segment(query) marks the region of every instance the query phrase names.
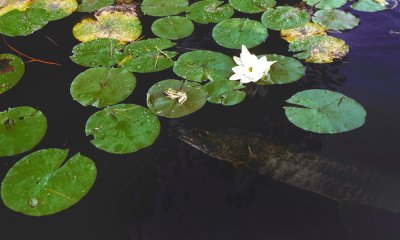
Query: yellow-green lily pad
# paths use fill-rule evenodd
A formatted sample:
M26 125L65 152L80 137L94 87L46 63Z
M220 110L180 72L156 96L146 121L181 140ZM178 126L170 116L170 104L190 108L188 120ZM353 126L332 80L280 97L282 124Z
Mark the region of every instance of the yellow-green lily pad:
M82 12L93 12L98 10L104 7L110 6L114 4L115 2L115 0L81 0L81 1L78 7L77 11Z
M24 11L32 4L34 0L3 0L1 1L0 2L0 16L5 14L11 11L15 10Z
M96 13L95 16L96 19L85 19L80 22L74 26L73 31L74 37L83 42L84 42L100 38L109 38L116 39L122 42L130 42L135 40L141 35L142 31L142 26L140 21L135 11L134 7L130 7L125 5L120 5L122 6L108 7L103 9Z
M78 2L75 0L34 0L32 4L29 8L40 8L45 10L48 11L49 15L49 21L52 21L64 18L70 15L74 12L75 12L78 6Z
M327 35L327 31L326 28L320 25L313 23L309 22L305 26L297 28L292 29L284 30L281 31L281 37L289 43L294 41L295 40L301 40L311 36L323 35Z
M331 63L336 59L340 59L346 56L349 51L349 46L341 39L329 36L313 36L293 41L289 46L289 50L292 52L300 52L294 55L295 57L300 59L304 59L308 62L315 63Z

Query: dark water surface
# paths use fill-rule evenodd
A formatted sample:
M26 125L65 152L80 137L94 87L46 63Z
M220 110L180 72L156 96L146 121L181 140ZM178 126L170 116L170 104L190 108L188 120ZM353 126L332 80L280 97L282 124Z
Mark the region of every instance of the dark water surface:
M79 152L94 159L98 168L98 178L91 192L76 205L69 209L53 216L37 218L29 217L13 212L0 203L0 239L13 240L32 239L51 240L129 240L289 240L293 239L322 240L361 240L378 239L391 240L400 239L400 214L364 206L353 206L344 216L339 214L337 202L316 194L298 189L276 181L251 170L236 168L229 164L209 157L186 145L177 139L173 133L174 126L188 122L242 129L271 136L280 144L295 145L304 150L313 150L333 160L341 157L367 162L377 167L391 169L400 175L400 79L398 75L400 68L400 34L400 11L400 9L375 13L356 13L362 21L359 27L349 32L334 34L346 40L350 47L350 53L343 63L324 65L307 64L307 76L299 82L284 86L249 88L250 95L242 105L228 108L209 104L202 110L186 118L178 120L162 119L162 134L154 145L137 153L122 156L105 153L92 146L84 133L85 122L96 109L83 107L73 101L69 93L70 84L76 75L85 69L70 62L68 58L72 48L77 42L71 34L72 27L83 15L76 14L66 19L49 24L46 28L28 37L7 39L16 48L29 55L62 63L64 67L58 67L28 62L25 77L14 89L0 96L0 109L25 105L36 107L42 110L48 118L49 128L43 141L35 150L53 147L70 149L72 154ZM295 93L310 88L325 88L343 93L359 101L368 111L367 123L360 129L345 134L329 136L307 133L291 125L286 118L282 109L285 100ZM218 47L212 39L210 26L198 25L194 35L178 42L180 52L190 51L184 48L204 49L220 51L233 56L240 52ZM126 102L145 105L145 95L150 86L161 80L175 77L170 69L161 73L149 74L137 74L138 86L134 93ZM265 53L287 54L287 44L279 38L277 33L271 33L269 40L252 51L258 54ZM2 179L13 164L24 155L0 159L0 178ZM152 37L149 27L154 18L143 17L144 37ZM0 52L10 52L4 44L0 44ZM45 36L51 37L59 46L53 45ZM250 16L257 19L259 15Z

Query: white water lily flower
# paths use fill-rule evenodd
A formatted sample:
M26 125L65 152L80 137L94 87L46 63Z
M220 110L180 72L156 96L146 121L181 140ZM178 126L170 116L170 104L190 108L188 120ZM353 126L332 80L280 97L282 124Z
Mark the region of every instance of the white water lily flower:
M229 79L232 80L240 80L240 83L256 82L262 79L267 76L269 71L271 67L276 61L268 61L266 56L259 58L255 55L251 54L247 48L243 44L242 51L239 58L235 56L234 60L238 66L233 67L232 69L234 73Z

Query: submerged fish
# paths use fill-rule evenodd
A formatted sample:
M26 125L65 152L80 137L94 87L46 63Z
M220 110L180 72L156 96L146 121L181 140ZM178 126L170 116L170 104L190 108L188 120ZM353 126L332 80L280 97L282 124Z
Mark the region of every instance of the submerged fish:
M259 135L246 132L240 130L204 128L192 128L177 127L176 134L181 140L211 157L232 163L236 166L241 166L250 168L279 181L292 185L305 190L317 193L338 201L353 201L391 211L400 213L400 178L394 173L387 170L380 169L361 162L328 159L317 153L309 152L297 152L286 147L275 144Z

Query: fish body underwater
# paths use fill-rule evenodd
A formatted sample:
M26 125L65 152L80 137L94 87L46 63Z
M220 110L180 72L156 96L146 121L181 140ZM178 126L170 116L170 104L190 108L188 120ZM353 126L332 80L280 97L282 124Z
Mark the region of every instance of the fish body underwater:
M231 163L237 167L245 167L282 182L305 190L317 193L342 203L352 201L390 211L400 213L400 177L393 172L375 167L362 162L354 161L346 161L342 159L329 159L317 153L311 152L299 152L282 145L275 144L265 138L260 134L255 134L235 129L191 127L179 127L174 131L178 138L189 145L214 158Z

